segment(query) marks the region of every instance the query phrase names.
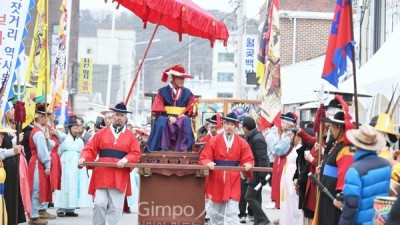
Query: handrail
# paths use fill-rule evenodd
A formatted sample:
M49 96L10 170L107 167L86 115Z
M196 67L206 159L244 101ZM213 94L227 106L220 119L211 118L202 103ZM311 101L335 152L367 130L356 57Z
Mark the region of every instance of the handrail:
M163 169L170 169L195 170L208 170L210 169L206 166L189 164L171 164L151 163L127 163L123 166L126 167L133 168L131 167L140 168ZM117 163L103 162L84 162L83 164L84 166L97 167L117 167ZM214 166L214 170L235 171L245 171L244 167L234 166ZM253 167L248 171L253 172L272 172L272 168L270 167Z

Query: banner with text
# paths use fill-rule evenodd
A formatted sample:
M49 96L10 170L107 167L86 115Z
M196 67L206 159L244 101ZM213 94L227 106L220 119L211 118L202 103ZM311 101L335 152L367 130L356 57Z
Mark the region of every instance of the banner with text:
M242 75L248 76L247 75L247 74L254 73L256 73L257 65L257 54L259 45L258 43L258 39L257 35L253 35L245 34L243 37L243 43L242 50L243 48L242 61Z
M92 59L90 58L81 58L80 61L80 67L79 86L79 93L91 93L92 91L92 76L93 72L92 67Z
M24 50L24 46L22 41L27 35L26 25L30 20L29 11L34 5L34 1L18 1L4 0L0 2L0 75L1 83L0 94L0 111L6 113L10 107L7 100L14 95L12 84L17 80L16 70L21 63L19 57Z

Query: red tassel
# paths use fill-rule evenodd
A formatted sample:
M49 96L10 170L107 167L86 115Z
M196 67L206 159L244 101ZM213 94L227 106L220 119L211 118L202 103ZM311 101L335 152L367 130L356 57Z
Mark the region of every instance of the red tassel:
M222 121L219 113L217 113L216 116L217 125L217 129L223 128L222 127Z
M316 134L317 133L319 132L320 122L321 124L321 119L326 117L326 113L324 107L325 106L321 103L319 108L316 114L314 122L313 130Z
M20 101L17 101L15 107L14 120L15 122L24 123L26 119L25 103Z
M353 129L355 128L352 122L351 123L352 118L350 114L349 113L349 108L348 104L344 101L342 97L338 95L335 95L335 99L338 100L341 105L342 105L344 113L345 127L344 132L346 133L348 130ZM346 145L350 145L351 143L347 138L345 133L344 135L344 144Z

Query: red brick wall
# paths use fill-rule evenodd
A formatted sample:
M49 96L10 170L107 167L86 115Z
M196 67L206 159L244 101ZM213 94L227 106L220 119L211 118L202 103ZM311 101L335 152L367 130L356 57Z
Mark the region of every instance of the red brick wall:
M296 19L296 48L295 62L298 62L317 57L321 55L325 54L330 31L331 24L331 20L300 19ZM293 43L294 21L295 19L282 18L280 19L281 39L281 65L285 65L292 64L293 52Z
M280 0L280 10L296 11L311 12L333 12L336 4L336 0Z

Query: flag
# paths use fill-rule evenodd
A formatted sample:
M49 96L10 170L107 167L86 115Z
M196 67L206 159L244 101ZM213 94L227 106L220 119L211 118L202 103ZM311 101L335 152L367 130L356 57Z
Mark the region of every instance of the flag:
M263 96L262 97L262 116L264 116L269 123L273 123L275 126L280 127L281 98L281 90L280 67L280 37L279 14L279 0L272 0L272 2L269 13L269 17L268 22L269 26L267 34L267 41L268 45L266 57L267 57L262 85Z
M29 1L0 1L0 69L1 79L0 83L1 87L0 94L0 114L3 115L10 109L10 105L8 103L8 99L14 96L14 91L12 86L18 78L16 72L21 64L20 57L21 53L24 51L24 46L22 41L26 38L27 34L26 26L30 21L30 16L29 12L34 6L34 0Z
M338 88L339 78L344 75L347 69L347 63L351 62L352 56L352 48L355 43L352 39L353 33L351 21L352 12L351 5L351 0L337 0L336 6L329 39L328 44L322 76L322 78L326 80L331 84Z
M262 84L264 77L266 58L268 48L269 26L269 22L268 24L269 18L269 11L272 1L268 0L266 0L266 9L267 13L265 18L265 22L263 23L261 37L260 35L260 40L259 49L257 57L258 61L257 63L256 76L257 79L259 84Z
M51 82L44 82L50 79L49 72L50 65L48 43L47 28L48 30L47 7L47 0L39 0L37 4L37 15L28 62L25 80L25 83L28 83L33 87L26 89L25 99L26 107L26 114L27 118L26 123L22 125L25 126L31 122L34 117L35 108L35 103L45 102L45 97L48 92L50 88L49 83Z
M69 33L69 28L68 24L69 18L68 12L70 12L70 1L63 0L60 9L62 13L60 18L60 22L58 34L58 48L56 54L55 64L51 78L51 93L52 99L49 106L53 109L59 106L62 101L63 97L63 93L66 89L66 85L68 58L67 34Z

